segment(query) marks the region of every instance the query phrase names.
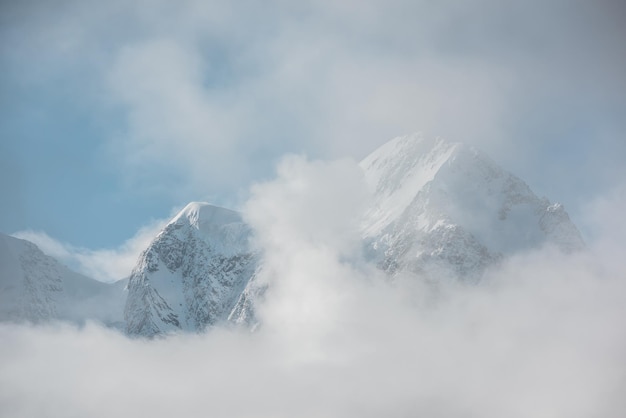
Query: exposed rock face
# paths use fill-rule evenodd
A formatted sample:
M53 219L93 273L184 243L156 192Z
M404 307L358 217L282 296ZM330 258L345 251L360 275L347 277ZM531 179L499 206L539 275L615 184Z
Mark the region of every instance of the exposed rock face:
M256 268L257 260L247 245L250 231L237 212L201 203L189 203L163 230L143 253L131 275L125 313L128 334L149 336L178 330L201 331L208 326L231 319L235 323L239 319L233 312ZM237 310L244 316L245 310L240 306Z

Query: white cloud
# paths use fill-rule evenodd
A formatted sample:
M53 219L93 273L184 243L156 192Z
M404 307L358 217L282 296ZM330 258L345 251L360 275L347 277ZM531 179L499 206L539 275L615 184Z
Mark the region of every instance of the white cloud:
M33 37L18 37L28 48L11 48L12 53L32 54L27 73L65 72L80 63L105 103L123 107L126 125L112 143L124 176L149 178L169 192L188 187L202 194L220 187L231 188L268 167L271 159L287 150L322 156L363 155L384 139L414 130L479 143L500 161L517 163L518 174L534 173L546 189L565 180L578 186L575 175L596 179L599 166L612 166L622 176L624 69L620 13L609 13L608 2L591 10L582 4L532 2L508 8L490 0L467 6L421 2L305 2L233 3L188 1L173 7L167 2L70 2L58 9L29 6L19 20ZM245 211L267 253L266 279L274 285L261 312L266 324L254 335L218 329L202 336L181 336L160 341L134 341L92 325L80 330L60 326L31 328L0 324L0 409L9 416L207 416L427 416L438 417L619 416L624 409L625 289L620 221L625 209L622 193L593 206L602 224L588 254L564 256L541 252L512 259L479 287L442 286L436 298L415 279L391 289L382 283L377 272L360 260L351 221L365 199L352 162L321 163L292 158L281 164L278 180L256 186ZM126 276L156 230L156 223L116 249L92 251L57 242L43 233L26 231L18 234L86 274L105 280ZM584 167L562 158L569 151L578 155L589 148L579 137L564 141L581 120L593 135L601 129L603 141L593 142L594 162ZM553 161L555 176L547 176L537 159ZM524 137L558 124L557 134Z
M356 269L363 264L360 259L359 213L365 208L368 197L362 171L354 161L344 160L329 163L318 161L309 162L305 158L293 156L284 159L278 168L276 180L253 186L252 196L244 208L244 218L256 232L255 243L263 253L263 268L257 280L271 284L267 302L259 313L270 332L289 337L288 356L316 357L321 349L318 344L327 337L330 323L344 320L343 305L351 302L351 283L359 273Z
M183 171L185 181L176 188L195 190L201 189L198 183L205 184L208 178L218 178L224 182L224 186L233 184L229 178L238 175L231 165L246 167L235 152L239 146L236 140L240 137L238 125L231 110L221 105L220 93L207 91L204 86L208 77L209 66L195 46L189 47L167 39L128 45L121 49L111 70L109 77L112 93L128 110L128 132L112 144L112 148L118 157L134 170L135 175L145 179L159 178L164 167ZM228 173L227 178L221 177L222 173Z
M141 252L146 249L155 236L165 225L167 221L163 220L156 220L141 228L134 236L123 243L117 248L93 250L74 246L70 244L61 242L51 237L44 232L27 230L14 233L13 236L33 242L46 254L55 258L74 270L94 279L106 282L110 282L128 277L136 263Z
M483 0L470 6L452 2L396 1L337 2L309 1L293 4L282 1L225 3L188 0L174 6L159 0L147 7L143 2L67 2L63 12L46 6L16 8L19 26L28 28L32 36L19 38L27 47L19 51L47 51L47 65L26 66L35 72L66 72L73 67L82 68L78 82L99 87L86 89L120 111L127 125L113 129L120 134L111 140L112 155L133 187L161 187L159 193L185 195L228 194L269 173L274 160L286 152L305 152L316 157L363 156L387 138L416 131L477 144L551 197L570 186L554 173L569 172L573 186L565 192L569 204L581 193L593 197L599 185L612 181L605 172L624 174L618 157L622 152L624 77L626 62L619 52L624 27L618 17L624 10L608 0L592 7L582 1L530 2L508 5L491 0ZM586 136L596 139L590 147Z
M265 247L266 278L273 286L260 313L265 321L255 334L217 328L204 335L182 335L155 341L134 340L90 324L81 330L65 326L29 327L0 324L0 407L12 417L49 415L64 416L153 416L298 417L460 416L503 417L553 416L618 418L624 411L626 331L624 327L626 282L622 265L595 240L587 253L565 255L544 250L519 256L506 262L479 285L467 286L443 282L438 288L421 285L418 277L408 277L395 286L386 285L375 270L361 261L353 224L365 199L358 171L351 161L324 163L291 156L280 165L277 180L256 185L244 213L258 233L257 242ZM620 200L608 199L603 214L619 209ZM625 250L622 242L614 250Z

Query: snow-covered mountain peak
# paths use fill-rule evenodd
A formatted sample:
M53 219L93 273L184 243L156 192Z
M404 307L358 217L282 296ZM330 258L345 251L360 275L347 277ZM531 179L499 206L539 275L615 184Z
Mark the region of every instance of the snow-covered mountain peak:
M504 256L550 244L567 251L582 248L585 244L562 206L536 196L524 181L503 169L483 153L472 147L459 143L449 143L439 138L425 139L419 134L396 138L382 146L360 163L374 198L374 203L365 216L362 230L365 241L384 269L391 272L400 270L431 271L437 276L443 268L452 268L454 274L467 277L479 277L484 268Z
M170 224L182 224L186 223L198 229L203 229L203 227L208 227L218 225L223 225L241 221L241 217L238 212L209 204L205 202L189 202L170 222Z
M124 290L125 280L112 284L102 283L70 270L53 258L44 254L34 243L0 233L0 320L42 322L57 319L80 323L88 319L97 321L116 327L120 325L125 294Z
M365 174L365 179L374 194L374 205L367 214L365 223L367 226L365 232L367 236L378 234L404 212L413 200L417 192L434 179L440 169L463 144L457 143L450 143L440 138L427 139L419 133L395 138L380 147L359 163Z
M165 332L184 330L200 331L211 325L227 320L254 272L255 260L249 249L250 228L243 221L239 213L205 203L192 202L174 217L157 236L141 255L131 275L128 286L129 290L125 311L127 330L130 334L149 336Z
M241 216L238 212L216 206L203 202L191 202L170 221L164 230L171 234L178 230L179 238L184 238L189 233L189 229L195 230L195 235L206 242L214 251L224 254L232 254L247 250L247 239L250 233L249 227L243 221Z
M365 170L368 182L374 186L377 193L391 194L398 189L412 187L421 188L426 182L430 181L441 165L451 156L453 151L462 144L458 143L450 143L440 138L426 139L419 133L395 138L381 146L360 162L360 166Z

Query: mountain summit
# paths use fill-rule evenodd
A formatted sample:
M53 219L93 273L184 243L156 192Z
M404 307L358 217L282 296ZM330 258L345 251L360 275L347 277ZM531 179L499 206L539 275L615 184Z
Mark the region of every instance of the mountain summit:
M486 269L510 255L548 245L567 252L584 248L583 240L562 206L536 196L522 180L503 169L478 150L460 143L450 143L438 138L428 140L417 134L395 138L377 149L360 163L374 200L363 217L361 232L366 257L393 278L406 272L432 281L446 276L469 282L479 280ZM113 326L123 327L128 334L148 337L165 333L184 331L198 332L217 324L228 322L253 326L256 322L253 306L268 286L255 281L263 263L262 257L250 248L249 240L253 232L237 212L205 203L191 202L172 219L141 254L131 274L125 291L118 285L105 285L74 273L39 251L34 244L0 234L0 317L37 321L55 318L77 321L95 319ZM124 319L119 318L125 296Z
M565 252L583 248L584 243L562 206L536 196L522 180L504 170L478 150L460 143L450 143L438 138L426 139L418 134L395 138L377 149L360 163L374 199L364 218L361 230L367 258L393 277L407 271L433 280L443 276L472 281L478 280L486 269L503 258L521 251L552 244ZM197 331L223 321L254 323L254 298L264 290L255 288L255 276L263 262L248 248L248 240L252 232L236 212L202 203L190 203L164 229L141 256L131 276L125 314L129 334L149 335L177 330Z
M564 251L576 250L585 247L580 234L561 205L551 203L548 199L537 197L521 179L506 171L476 149L460 143L450 143L440 139L425 139L418 134L395 138L382 146L363 160L360 164L374 196L374 205L368 210L363 226L363 235L370 254L389 273L406 270L431 275L449 273L462 278L479 278L486 267L505 256L546 245L553 245Z
M125 309L126 330L129 334L147 336L180 330L191 331L202 331L208 326L227 320L254 272L256 261L248 246L250 231L237 212L203 203L192 202L171 220L140 256L138 262L131 275L128 286L128 296Z
M123 307L125 296L124 288L127 280L121 280L115 283L105 283L97 281L72 271L52 257L46 255L34 244L26 240L16 238L0 233L0 320L19 322L26 321L36 323L59 319L82 324L87 320L97 321L111 327L121 328Z

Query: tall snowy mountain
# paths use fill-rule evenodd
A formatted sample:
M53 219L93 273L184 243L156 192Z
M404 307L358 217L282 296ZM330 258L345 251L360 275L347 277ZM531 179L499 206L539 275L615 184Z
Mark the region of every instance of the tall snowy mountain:
M158 235L141 255L131 275L128 287L128 297L125 309L126 330L129 334L147 336L180 330L201 331L208 326L229 320L235 322L244 321L247 314L246 287L253 276L258 263L255 256L248 247L248 241L251 231L237 212L203 203L194 202L186 206Z
M402 272L411 272L435 279L443 275L469 281L478 279L485 269L505 257L520 251L552 245L566 251L583 248L584 244L579 233L562 207L536 196L522 180L505 171L487 157L471 147L438 139L427 140L417 134L393 139L375 151L360 163L374 197L374 203L367 212L362 224L362 234L367 257L392 277ZM254 303L265 288L255 286L255 276L263 262L248 247L250 229L236 212L201 203L191 203L170 222L141 256L131 276L125 314L128 334L149 336L179 330L199 331L220 321L254 324Z
M519 252L550 245L567 252L582 249L584 242L562 206L536 196L522 180L504 170L476 149L459 143L450 143L440 139L425 139L418 134L396 138L380 147L360 163L373 196L373 203L364 216L361 229L366 258L375 263L392 278L404 272L414 273L431 280L447 276L470 282L479 279L486 269L506 257ZM98 282L73 272L42 252L32 243L0 234L0 319L42 321L55 318L77 322L91 319L122 328L130 335L150 336L180 331L200 332L213 325L227 322L252 326L256 324L254 307L267 286L256 282L256 278L262 266L262 258L249 247L249 239L253 232L237 212L203 203L189 204L167 224L140 256L128 281L111 285Z
M380 147L361 162L367 182L374 195L374 205L368 210L363 225L363 235L369 254L381 268L392 274L404 271L410 271L434 277L444 273L463 279L477 279L488 266L508 255L546 245L553 245L564 251L576 250L585 247L580 234L561 205L536 196L522 180L504 170L478 150L460 143L450 143L440 139L425 139L418 134L396 138Z
M125 299L125 280L110 284L97 281L72 271L51 257L44 254L35 244L0 233L0 319L19 322L26 321L37 323L57 319L78 323L82 323L86 320L92 320L114 327L121 327L122 323L123 304Z

